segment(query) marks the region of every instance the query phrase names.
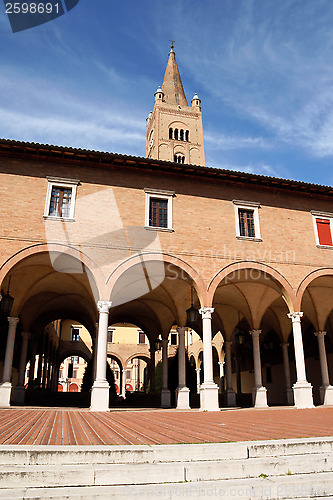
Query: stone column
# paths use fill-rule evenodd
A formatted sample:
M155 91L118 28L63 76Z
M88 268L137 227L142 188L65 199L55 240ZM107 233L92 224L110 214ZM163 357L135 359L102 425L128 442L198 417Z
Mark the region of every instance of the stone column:
M98 335L97 354L96 377L91 390L91 402L90 411L108 411L109 407L109 385L106 379L107 348L107 336L108 324L109 310L112 304L110 301L99 301L97 305L99 313L99 326Z
M121 395L124 399L126 396L126 369L123 369L122 371L121 388Z
M29 390L33 388L34 375L35 371L36 352L37 348L37 344L35 343L33 343L31 351L30 364L29 379L28 386Z
M288 351L289 343L284 343L282 344L281 345L283 354L284 372L285 377L286 393L287 404L292 406L294 402L293 397L293 392L291 387L290 372L290 368Z
M255 384L252 393L253 405L256 407L267 407L267 389L262 386L261 360L260 355L260 349L259 336L262 330L251 330L250 333L252 337L253 345L254 368L254 372Z
M219 366L220 384L220 393L223 393L224 389L223 384L224 370L224 366L225 362L224 361L220 361L219 363L218 361Z
M319 331L314 333L317 337L319 350L320 361L322 380L322 385L320 388L320 393L321 403L324 405L333 405L333 387L330 385L328 367L327 358L325 344L325 339L326 331Z
M161 403L161 408L170 408L171 404L170 390L168 388L168 339L162 339L162 380Z
M14 349L15 341L16 328L19 321L19 317L8 317L9 326L8 331L5 356L2 381L0 385L0 406L10 406L10 401L12 385L11 383L12 367Z
M236 406L236 395L234 389L233 391L232 382L232 369L231 350L232 342L230 341L225 341L225 349L226 371L226 405L230 407L231 406Z
M93 346L93 381L95 381L96 377L97 360L98 338L98 329L99 325L97 322L95 325L95 340Z
M30 337L30 332L22 332L22 343L20 357L19 367L18 382L17 386L13 389L13 404L23 405L25 400L25 390L24 386L26 366L28 345Z
M294 345L296 366L297 382L293 386L295 404L296 408L309 408L313 407L312 385L306 380L306 376L304 352L303 346L301 324L301 319L303 315L303 312L288 313L288 316L292 321Z
M178 330L178 386L176 390L176 409L190 409L189 400L189 395L190 391L186 386L186 362L185 341L185 337L186 327L180 327L176 330Z
M213 364L212 341L212 335L211 316L214 311L214 308L203 307L199 311L202 317L203 343L203 358L204 380L200 387L200 409L204 411L219 411L218 387L213 380Z
M42 375L43 357L43 338L39 349L38 356L38 361L37 374L36 378L38 386L38 389L40 389L42 379Z
M44 347L43 351L43 361L42 382L42 388L45 389L46 387L47 368L48 366L48 354L49 344L46 336L43 343Z
M57 352L56 347L54 347L52 361L52 367L51 386L51 391L53 392L57 392L58 380L58 371L57 356Z
M201 368L196 368L197 385L197 393L200 394L200 376Z
M53 355L53 346L51 341L49 345L48 356L48 366L47 370L46 383L47 389L51 390L51 374L53 367L52 363Z
M155 394L155 353L156 353L155 349L154 342L151 342L150 345L150 367L149 371L150 379L150 392L151 394Z

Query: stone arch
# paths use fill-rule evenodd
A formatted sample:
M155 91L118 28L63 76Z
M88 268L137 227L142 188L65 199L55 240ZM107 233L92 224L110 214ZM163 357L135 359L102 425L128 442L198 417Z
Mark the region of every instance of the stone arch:
M301 281L296 292L296 303L295 307L296 307L295 311L300 311L301 309L301 305L305 290L315 279L326 276L332 276L333 278L333 269L331 268L322 268L311 272Z
M59 363L59 367L63 361L69 357L76 356L78 356L82 358L88 363L92 359L92 355L88 356L87 352L85 352L79 349L72 348L64 350L60 352Z
M150 357L142 353L138 352L131 355L127 358L124 366L126 367L128 363L129 363L134 359L139 359L145 361L147 364L148 365L150 361Z
M121 370L125 369L126 364L125 366L123 359L117 353L111 352L108 350L107 354L107 358L110 358L114 360L118 363L119 367Z
M187 274L191 278L199 300L202 307L204 305L207 299L207 290L203 279L195 269L184 260L167 253L160 252L160 253L147 252L143 254L130 257L121 263L110 275L107 280L107 293L110 301L113 288L120 277L132 267L138 264L142 264L143 262L154 261L163 261L166 265L170 264L176 266Z
M289 312L293 312L295 310L296 298L293 288L285 277L271 266L253 261L243 261L241 262L233 263L220 270L212 279L208 287L207 300L206 307L211 307L212 305L215 293L220 282L228 276L242 270L250 270L254 269L260 272L262 272L268 275L277 281L281 286L283 293L283 297L287 305Z
M91 275L97 294L96 300L99 300L103 295L105 284L104 277L96 264L86 255L82 252L70 247L59 244L54 243L50 244L38 244L27 247L13 254L0 268L0 284L2 284L7 275L9 275L12 270L16 265L21 263L29 257L44 253L48 253L49 254L53 252L67 255L75 259L79 262L83 264L88 276Z

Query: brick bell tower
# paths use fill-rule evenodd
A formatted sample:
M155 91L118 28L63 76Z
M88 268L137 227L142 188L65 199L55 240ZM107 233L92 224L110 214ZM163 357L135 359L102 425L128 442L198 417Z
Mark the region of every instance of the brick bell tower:
M162 87L159 87L155 93L155 102L153 110L149 115L147 119L146 152L146 157L156 159L188 164L205 166L201 105L201 101L196 93L191 102L191 106L188 106L175 56L173 41L170 48L169 56Z

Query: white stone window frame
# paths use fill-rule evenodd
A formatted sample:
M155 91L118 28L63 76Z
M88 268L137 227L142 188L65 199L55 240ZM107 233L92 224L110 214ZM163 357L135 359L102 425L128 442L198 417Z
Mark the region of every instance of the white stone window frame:
M261 206L259 202L246 201L242 200L233 200L235 212L236 238L241 240L258 241L258 242L262 241L260 229L259 214L259 209ZM241 209L249 210L253 211L254 217L255 237L244 236L240 234L239 211Z
M170 191L162 190L158 189L144 188L145 196L145 229L152 230L170 232L174 232L173 225L173 199L175 196L175 191ZM155 198L167 200L167 227L157 227L149 225L150 201Z
M136 332L138 333L137 344L138 345L147 345L147 336L144 332L144 331L140 329ZM144 336L145 342L140 342L140 334L143 334Z
M330 228L332 240L333 242L333 213L317 211L313 210L311 212L312 216L316 245L317 246L315 247L322 248L333 250L333 246L329 245L323 245L319 243L319 238L317 224L317 219L329 219L330 221Z
M175 346L173 347L179 346L179 336L178 331L176 331L172 330L173 331L170 331L169 335L168 344L171 346ZM176 344L171 343L171 337L172 339L171 335L175 335L176 340Z
M77 342L81 341L81 335L82 325L78 325L72 324L71 327L71 342L72 340L72 331L73 329L78 330L79 330L79 340L74 341L72 342Z
M109 334L111 334L111 342L107 342L113 344L115 343L114 334L115 336L115 327L108 327L107 331L108 333L108 337L109 339Z
M47 177L48 183L47 193L44 213L43 218L49 220L59 220L74 221L75 205L76 199L77 187L80 181L76 179L68 179L53 177ZM62 217L51 215L49 215L50 208L51 198L53 187L58 187L67 188L72 190L71 200L70 211L69 217Z

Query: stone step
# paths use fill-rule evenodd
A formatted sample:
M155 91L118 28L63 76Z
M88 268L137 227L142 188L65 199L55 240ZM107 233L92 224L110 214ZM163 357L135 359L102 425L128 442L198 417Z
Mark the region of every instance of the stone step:
M204 461L194 462L164 462L144 464L140 463L114 464L73 464L47 466L41 465L5 465L1 466L0 483L0 488L14 488L19 484L25 487L32 487L41 488L49 486L103 486L140 484L145 485L161 484L171 482L193 482L217 480L226 480L300 474L304 473L309 474L333 471L333 453L310 454L288 456Z
M102 464L112 464L174 462L182 462L221 460L268 457L328 453L333 452L333 437L322 437L318 438L272 440L266 441L252 441L229 443L187 444L174 445L108 446L49 446L39 445L34 446L14 445L0 447L0 465L39 465Z
M177 498L201 499L206 498L222 498L228 500L287 500L296 499L300 500L311 499L333 499L333 473L319 473L315 475L309 474L278 476L270 476L257 478L200 482L194 483L173 483L156 485L114 486L109 486L42 488L14 488L8 496L8 490L0 489L0 500L31 500L35 499L53 500L74 500L123 500L131 498L155 500L173 500Z

